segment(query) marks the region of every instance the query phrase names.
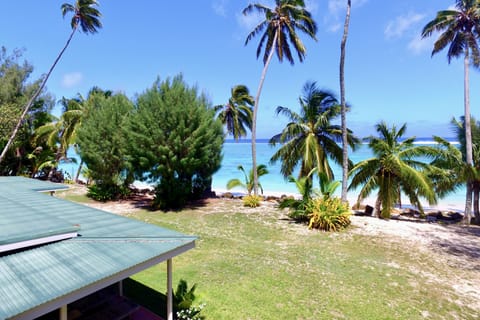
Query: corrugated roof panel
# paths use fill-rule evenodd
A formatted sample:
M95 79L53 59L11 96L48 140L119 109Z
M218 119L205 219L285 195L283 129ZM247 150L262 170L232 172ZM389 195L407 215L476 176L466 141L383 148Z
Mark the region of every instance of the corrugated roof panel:
M79 228L79 237L50 244L0 257L0 319L9 318L68 295L75 296L75 292L96 283L100 283L109 277L119 274L153 259L161 257L170 252L182 252L193 247L196 238L184 235L177 232L116 215L33 191L58 189L63 187L30 179L20 178L0 177L0 241L7 241L16 237L28 237L35 233L39 234L39 230L52 230L56 228L73 226Z
M116 239L97 241L92 239L85 241L73 239L24 252L20 255L7 256L0 260L0 271L2 275L0 279L0 314L10 317L25 311L28 306L33 306L48 302L62 295L66 292L71 292L127 269L192 241L194 239L184 240L180 239L170 240Z

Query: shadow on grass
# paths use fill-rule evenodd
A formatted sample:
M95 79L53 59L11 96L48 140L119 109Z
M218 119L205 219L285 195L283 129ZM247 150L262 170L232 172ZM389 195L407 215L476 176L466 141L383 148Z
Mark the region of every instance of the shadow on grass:
M154 207L154 196L149 194L141 193L133 193L127 197L124 201L129 201L135 208L149 211L153 212L157 211L161 213L162 212L174 212L181 211L185 209L195 210L201 208L206 207L211 199L214 199L214 197L209 197L200 199L190 200L182 207L178 208L173 208L165 211Z
M167 303L167 299L166 295L159 292L141 283L130 278L126 278L123 282L124 293L128 298L163 318L166 319L167 310L166 309Z

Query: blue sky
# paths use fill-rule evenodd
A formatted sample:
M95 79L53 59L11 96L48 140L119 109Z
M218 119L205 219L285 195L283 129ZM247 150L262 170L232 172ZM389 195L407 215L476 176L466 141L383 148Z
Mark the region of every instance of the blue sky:
M258 39L244 46L245 39L257 21L255 16L245 17L240 12L250 1L237 0L157 1L146 0L126 1L102 0L100 4L103 27L96 35L77 34L47 83L48 90L57 98L74 96L78 93L85 95L92 86L123 92L132 97L150 87L157 77L164 79L182 73L188 84L195 85L209 97L214 106L228 101L231 87L237 84L246 84L255 97L263 65L255 56ZM431 58L431 51L434 39L421 40L419 35L424 25L435 16L436 12L447 8L453 4L454 0L392 1L368 0L352 0L353 5L346 60L346 88L347 100L353 107L347 118L349 127L361 137L374 133L374 125L382 119L390 124L408 124L407 136L452 136L449 124L450 118L463 115L463 60L454 60L449 66L445 51ZM270 66L261 96L258 123L258 137L269 138L282 130L286 122L284 118L275 115L275 107L282 105L298 111L298 98L306 81L316 81L319 86L339 94L339 57L346 0L311 0L306 3L318 25L317 43L301 35L307 50L305 63L296 62L294 66L274 60ZM69 17L64 20L60 11L61 1L16 0L3 2L0 16L1 44L10 50L24 48L24 57L35 66L35 77L46 72L68 37L70 30ZM480 89L479 72L471 69L471 108L473 116L479 117ZM272 1L259 1L267 5Z

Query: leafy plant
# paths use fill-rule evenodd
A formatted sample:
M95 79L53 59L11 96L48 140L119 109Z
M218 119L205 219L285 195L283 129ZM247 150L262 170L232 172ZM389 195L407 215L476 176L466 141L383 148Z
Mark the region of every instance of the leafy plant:
M334 194L336 190L340 185L340 181L334 181L329 179L326 173L322 172L320 174L319 172L320 186L320 191L323 198L329 198Z
M304 222L308 221L308 214L306 210L309 203L313 194L312 181L309 176L317 169L313 169L308 176L303 177L296 179L292 176L289 176L289 182L295 183L296 187L298 191L301 195L301 199L291 198L286 198L281 201L279 205L279 209L290 208L291 210L289 217L297 221L301 221Z
M202 304L197 307L192 305L196 298L195 292L197 285L195 284L188 290L188 284L186 280L181 279L178 284L175 292L173 298L174 308L176 311L177 319L194 320L201 320L206 317L199 315L205 306L205 304Z
M259 206L262 199L262 197L257 195L252 195L250 194L246 196L242 198L244 199L243 200L244 206L248 207L255 208Z
M237 167L244 175L244 183L239 179L232 179L227 182L227 189L229 190L236 187L241 187L245 189L250 196L254 188L254 176L253 169L250 170L249 175L246 174L245 170L241 164ZM266 165L262 164L257 166L257 177L260 177L269 173ZM258 186L263 194L263 188L259 182Z
M204 308L206 304L204 303L197 306L193 306L187 309L178 311L176 312L177 318L177 319L182 320L201 320L205 319L205 316L201 315L200 314L200 313Z
M130 194L130 190L126 187L122 185L100 184L94 184L88 187L87 196L97 201L107 202L106 201L122 198L120 199L126 198Z
M338 231L350 225L350 212L348 203L343 203L340 198L334 197L330 197L326 198L318 198L312 199L308 204L309 229L313 228L328 231Z

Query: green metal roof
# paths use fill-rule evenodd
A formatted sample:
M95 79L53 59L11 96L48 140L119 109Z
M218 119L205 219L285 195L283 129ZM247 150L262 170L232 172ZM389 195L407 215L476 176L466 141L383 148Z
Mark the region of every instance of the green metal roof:
M20 177L0 177L0 244L13 242L66 231L78 231L78 237L60 241L9 254L4 252L0 259L0 319L13 318L28 318L39 313L53 310L60 305L54 304L58 300L73 302L79 292L92 293L97 287L110 284L118 278L127 277L147 267L177 255L194 247L195 238L184 234L53 197L47 194L42 194L36 191L57 190L65 187L60 185Z

